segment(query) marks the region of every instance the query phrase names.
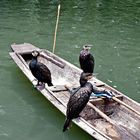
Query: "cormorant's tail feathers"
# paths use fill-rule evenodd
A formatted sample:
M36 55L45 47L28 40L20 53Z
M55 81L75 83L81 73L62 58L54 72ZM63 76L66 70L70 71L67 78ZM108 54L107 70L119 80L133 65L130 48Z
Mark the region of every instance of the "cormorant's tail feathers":
M63 132L64 132L69 129L71 121L71 119L66 119L63 127Z

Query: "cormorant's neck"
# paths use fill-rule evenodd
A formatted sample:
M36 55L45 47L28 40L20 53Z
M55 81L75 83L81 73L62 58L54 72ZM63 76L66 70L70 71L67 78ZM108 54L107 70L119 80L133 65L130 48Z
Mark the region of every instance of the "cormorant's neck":
M81 78L80 79L80 86L83 87L87 82L88 81Z
M37 60L37 57L34 57L33 55L32 60Z
M30 65L32 68L36 67L37 62L37 58L36 57L32 57L32 59Z
M85 87L88 87L93 93L94 89L93 91L93 87L92 83L88 82L85 84Z

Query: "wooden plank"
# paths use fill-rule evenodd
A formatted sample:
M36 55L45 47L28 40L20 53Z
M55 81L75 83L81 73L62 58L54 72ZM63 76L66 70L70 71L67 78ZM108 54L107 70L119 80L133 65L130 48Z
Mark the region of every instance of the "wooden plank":
M51 56L47 53L44 53L47 51L40 53L40 56L46 59L60 67L62 68L66 67L64 66L66 65L57 58L54 58L54 55L53 57Z
M68 91L67 90L64 85L57 85L53 86L47 88L53 92Z
M60 99L62 104L66 107L67 107L67 105L69 98L70 95L69 94L67 91L62 91L60 92L52 92L53 95L58 99ZM65 96L66 95L68 96Z
M140 117L140 112L139 112L131 107L131 106L128 105L115 97L112 97L113 101L114 99L115 101L129 109L135 113Z
M105 102L103 101L107 98L103 97L100 97L96 98L98 97L94 97L92 98L91 96L90 101L91 103L95 104L101 102ZM121 100L122 100L123 96L121 95L116 95L115 97Z
M107 135L103 133L95 127L94 127L84 119L82 118L80 118L82 121L96 131L92 133L94 133L95 136L96 134L97 132L102 135L105 139L110 140L114 140L108 136ZM98 139L101 140L103 139ZM97 137L95 137L95 138L96 138Z
M36 50L40 51L40 49L31 44L27 43L23 43L25 44L12 44L11 47L12 50L17 53L26 53L29 52L27 53L34 51L32 50Z

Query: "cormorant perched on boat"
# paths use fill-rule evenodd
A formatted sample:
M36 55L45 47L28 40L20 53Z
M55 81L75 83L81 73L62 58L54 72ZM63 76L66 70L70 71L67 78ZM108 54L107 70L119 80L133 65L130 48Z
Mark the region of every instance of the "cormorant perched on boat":
M91 79L92 74L90 73L82 73L80 79L80 84L81 86L72 92L71 96L70 97L67 105L66 118L65 123L63 127L63 132L67 130L69 127L72 120L73 119L79 117L79 115L86 105L90 98L90 96L93 91L93 87L91 83L87 82L90 77Z
M39 86L41 81L41 83L47 83L49 87L50 86L53 86L51 77L51 73L47 66L40 62L38 62L37 57L41 54L37 51L33 51L32 54L32 59L30 63L29 62L29 67L33 75L38 81L37 85L35 86Z
M82 50L81 50L79 58L80 66L83 71L83 72L88 73L93 73L94 71L94 67L95 61L93 56L90 52L89 50L91 47L91 45L84 45Z

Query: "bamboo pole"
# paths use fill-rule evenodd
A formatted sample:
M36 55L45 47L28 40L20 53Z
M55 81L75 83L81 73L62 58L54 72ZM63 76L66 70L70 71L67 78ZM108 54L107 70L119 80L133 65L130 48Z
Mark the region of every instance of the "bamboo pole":
M93 109L103 118L107 120L110 124L115 125L117 124L104 113L101 111L95 106L89 102L88 103L87 105L91 107Z
M137 111L130 106L125 103L124 102L120 100L115 97L112 97L113 101L114 99L115 101L129 109L135 113L140 116L140 112Z
M58 26L59 19L60 11L60 5L59 3L58 8L57 19L56 24L54 36L53 48L53 52L54 54L56 43L56 38Z

